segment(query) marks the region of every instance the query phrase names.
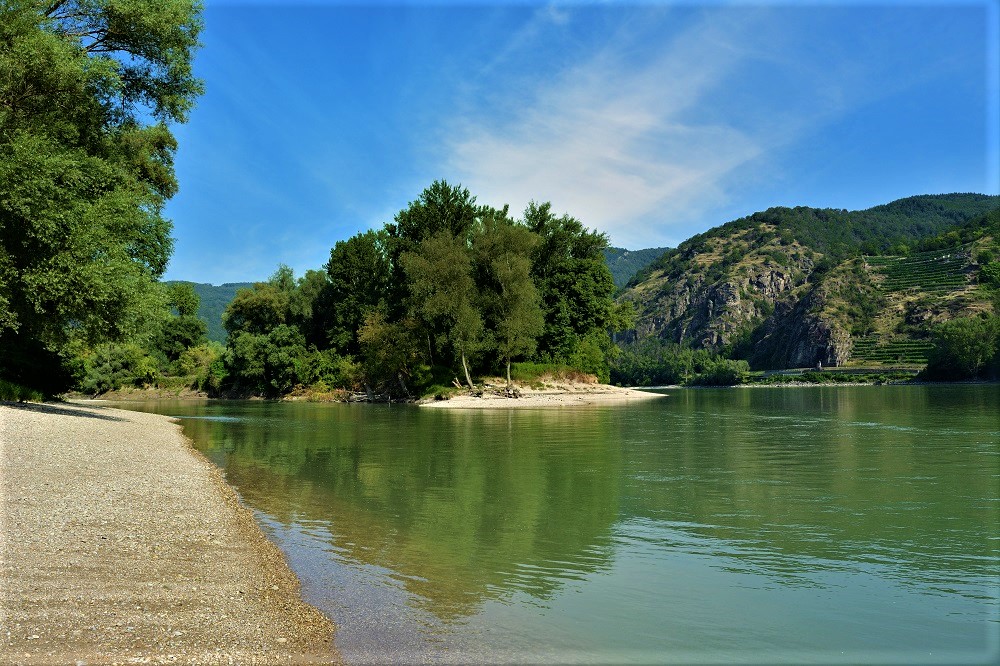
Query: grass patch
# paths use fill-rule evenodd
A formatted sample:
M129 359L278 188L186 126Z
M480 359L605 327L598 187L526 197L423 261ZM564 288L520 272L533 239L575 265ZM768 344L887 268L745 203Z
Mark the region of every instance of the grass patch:
M523 363L513 363L511 367L511 381L533 385L548 381L556 382L579 383L592 384L597 382L596 375L585 373L566 364L521 362Z
M32 402L40 402L44 401L45 397L43 393L34 389L28 388L15 383L0 379L0 400L8 401L23 402L27 401Z

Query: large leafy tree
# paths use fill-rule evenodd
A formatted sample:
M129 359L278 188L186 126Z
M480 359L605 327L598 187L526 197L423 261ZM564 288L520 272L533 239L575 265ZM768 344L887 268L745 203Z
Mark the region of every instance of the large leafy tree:
M467 384L474 389L469 370L470 356L480 349L484 332L483 321L478 305L478 291L472 273L472 264L469 249L464 240L450 234L448 230L442 230L418 244L415 251L404 253L400 259L410 286L409 307L414 316L424 324L441 350L451 347L461 364Z
M498 357L505 364L508 387L511 383L510 366L513 358L529 355L535 351L536 340L542 331L544 323L539 294L531 277L531 255L539 240L538 236L509 218L505 209L484 211L480 229L473 239L473 253L478 269L477 280L480 291L480 301L488 321L488 335Z
M607 338L607 330L615 327L618 319L613 300L615 289L612 276L604 260L603 251L607 246L607 238L604 234L588 230L577 220L567 215L558 217L553 214L549 203L539 204L531 202L524 213L524 224L541 238L534 251L532 277L541 295L544 318L544 328L538 344L538 354L554 360L572 361L584 342Z
M403 316L408 296L407 279L400 257L405 253L415 251L421 242L439 234L446 234L468 244L477 225L480 210L475 197L465 188L460 185L454 186L443 180L437 180L423 190L418 198L396 214L393 222L386 225L386 247L390 265L391 277L388 295L389 314L397 318Z
M390 291L390 265L387 242L388 236L385 230L370 230L354 236L346 241L338 241L332 250L326 268L329 279L329 288L323 299L324 317L327 341L339 353L357 354L360 350L358 332L369 312L386 302Z
M174 140L168 124L185 121L202 85L192 74L191 61L201 27L199 5L191 0L1 0L0 5L0 374L51 390L60 388L60 354L74 339L93 343L148 334L164 304L155 282L164 271L172 248L169 223L162 215L163 204L178 188L173 173Z

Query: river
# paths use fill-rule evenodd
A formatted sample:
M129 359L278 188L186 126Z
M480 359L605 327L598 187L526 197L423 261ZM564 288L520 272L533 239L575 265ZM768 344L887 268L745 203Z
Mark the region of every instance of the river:
M763 663L995 663L1000 657L1000 385L950 386L887 386L664 390L665 398L626 405L524 410L425 410L414 406L248 402L158 403L130 406L178 416L199 450L221 467L302 580L305 599L329 614L339 625L336 644L348 662Z

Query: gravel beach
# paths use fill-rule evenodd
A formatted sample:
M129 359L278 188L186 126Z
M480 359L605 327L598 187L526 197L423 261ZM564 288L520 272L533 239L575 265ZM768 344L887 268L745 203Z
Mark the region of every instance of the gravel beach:
M218 664L338 663L331 621L300 599L299 583L276 546L267 539L215 467L191 448L175 422L163 416L93 406L0 403L0 664L161 663Z

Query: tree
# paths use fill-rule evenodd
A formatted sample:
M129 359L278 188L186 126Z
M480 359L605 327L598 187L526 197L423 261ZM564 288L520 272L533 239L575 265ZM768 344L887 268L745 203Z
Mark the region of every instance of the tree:
M537 337L541 334L544 323L539 294L531 277L531 253L539 241L538 237L522 225L518 225L508 218L506 206L502 211L490 210L483 215L481 231L473 239L473 251L480 268L480 297L489 320L490 336L498 356L505 363L508 388L511 384L510 366L512 358L529 355L535 351Z
M401 260L403 253L413 252L422 241L442 233L455 237L468 244L477 223L480 211L475 199L465 187L449 185L445 180L434 181L418 198L396 214L394 222L386 225L386 244L391 271L391 278L388 302L390 315L397 317L402 316L407 298L406 277Z
M951 380L977 378L985 378L1000 372L1000 316L991 315L984 317L969 317L955 319L938 324L933 333L934 346L929 354L928 364L924 374L929 379Z
M169 222L161 216L164 202L177 191L172 167L175 142L167 124L184 121L202 87L191 72L191 60L200 29L200 6L189 0L8 0L0 6L0 178L0 373L14 380L56 376L62 363L61 357L74 339L90 344L141 337L158 318L163 304L155 281L164 271L172 246Z
M477 291L471 272L471 259L465 240L454 236L448 230L443 230L421 242L415 251L401 255L401 263L410 285L409 307L414 316L421 320L436 340L439 350L450 344L461 362L467 384L474 390L469 370L468 357L477 351L483 336L483 319L476 305Z
M358 332L368 312L386 302L389 295L390 265L387 246L388 234L385 230L378 231L370 230L356 235L345 241L338 241L331 251L326 270L329 280L329 288L323 302L327 341L340 353L354 354L359 352Z
M538 354L556 360L567 361L572 358L580 342L591 333L607 335L607 331L616 321L613 297L615 290L613 279L604 259L603 251L607 246L607 239L604 234L587 230L579 221L569 216L556 217L552 212L550 203L538 204L531 202L524 213L524 224L542 239L534 250L532 276L541 295L545 324L539 343Z
M252 288L239 290L233 300L223 313L223 323L230 337L239 332L246 332L258 335L266 334L289 321L291 300L296 284L291 269L281 264L267 282L256 283Z

